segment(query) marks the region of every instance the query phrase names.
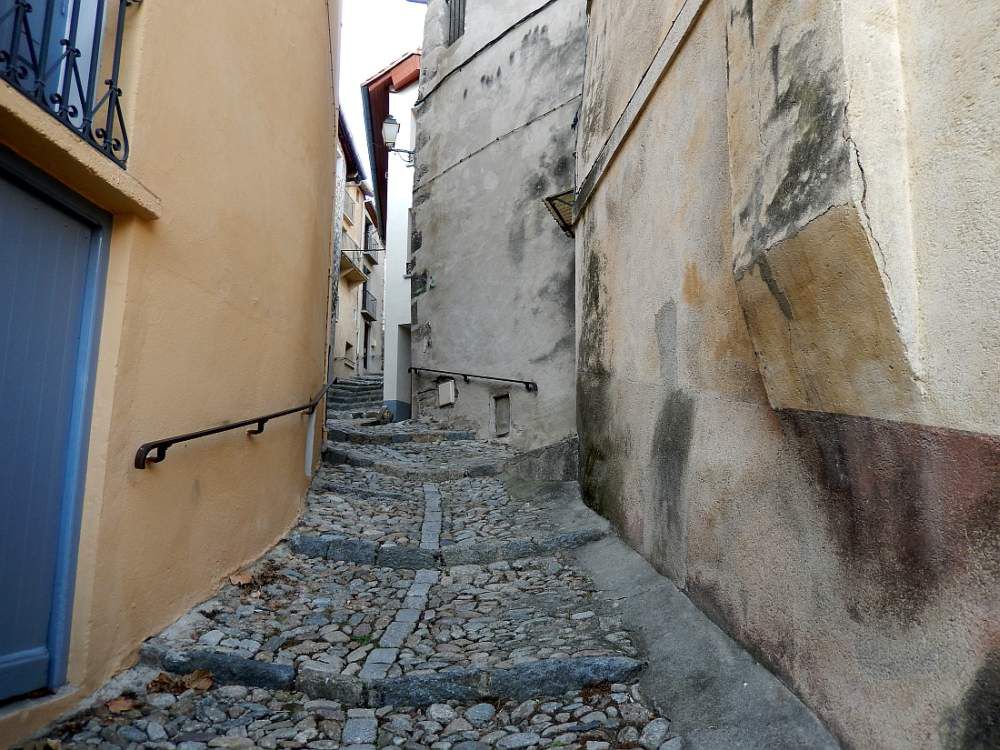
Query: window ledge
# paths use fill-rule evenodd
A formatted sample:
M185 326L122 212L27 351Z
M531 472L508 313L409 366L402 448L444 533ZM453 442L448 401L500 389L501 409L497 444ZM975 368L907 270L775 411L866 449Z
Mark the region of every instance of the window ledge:
M133 215L149 220L160 218L162 210L161 199L125 170L119 167L6 82L0 83L0 145L8 147L96 205L116 215Z

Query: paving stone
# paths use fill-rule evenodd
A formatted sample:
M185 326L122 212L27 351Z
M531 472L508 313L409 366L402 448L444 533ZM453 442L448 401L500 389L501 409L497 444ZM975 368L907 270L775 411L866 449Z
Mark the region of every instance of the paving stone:
M368 744L373 743L377 740L378 722L373 718L350 718L344 725L341 737L343 743L348 744Z
M395 659L398 653L398 648L375 648L368 655L367 661L374 664L391 664Z
M502 750L516 750L522 748L527 748L537 746L541 740L540 735L532 732L525 732L508 735L496 743L496 747Z
M492 704L486 703L479 703L467 709L464 714L465 718L475 727L480 727L490 722L496 715L496 709Z
M402 646L407 637L411 634L414 628L414 624L419 616L419 611L415 610L402 610L397 615L397 621L389 624L380 640L380 646L399 650L398 649ZM400 615L404 612L417 612L413 620L400 620Z
M643 729L640 736L639 743L646 750L657 750L664 742L669 732L670 722L666 719L660 717L649 722Z
M438 722L443 723L449 722L456 718L457 714L455 710L449 705L441 703L437 703L430 705L427 709L427 713L429 717Z
M437 557L432 550L408 546L404 547L390 546L383 546L377 552L377 565L385 567L401 568L417 570L432 567L438 564Z

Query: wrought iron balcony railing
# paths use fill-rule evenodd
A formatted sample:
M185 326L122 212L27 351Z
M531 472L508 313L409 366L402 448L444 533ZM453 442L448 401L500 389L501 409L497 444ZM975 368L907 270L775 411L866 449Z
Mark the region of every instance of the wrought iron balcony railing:
M363 290L362 309L362 313L373 320L377 318L378 310L378 303L377 299L373 293L366 289Z
M124 168L129 154L129 142L121 100L123 91L119 86L127 8L142 0L0 0L0 77L6 81L113 161Z

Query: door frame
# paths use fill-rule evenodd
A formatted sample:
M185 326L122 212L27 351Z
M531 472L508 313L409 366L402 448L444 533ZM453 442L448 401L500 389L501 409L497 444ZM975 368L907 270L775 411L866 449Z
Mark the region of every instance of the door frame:
M75 369L72 410L68 426L56 558L55 576L52 594L52 609L47 636L49 652L48 688L53 691L65 683L67 674L80 532L94 393L113 217L4 147L0 147L0 173L6 179L42 200L71 215L92 229L81 319L79 348Z

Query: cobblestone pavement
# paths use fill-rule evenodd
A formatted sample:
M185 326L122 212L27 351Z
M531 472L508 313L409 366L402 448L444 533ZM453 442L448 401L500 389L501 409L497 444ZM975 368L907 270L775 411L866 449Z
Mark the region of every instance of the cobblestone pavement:
M224 580L216 593L142 647L142 664L119 676L86 706L40 735L37 746L73 748L299 748L364 750L393 747L450 750L544 748L679 750L685 740L671 735L669 721L647 709L637 685L642 656L611 601L600 598L566 549L604 535L605 529L566 527L567 510L549 502L513 499L499 473L512 454L506 446L475 441L425 422L373 427L337 422L340 441L328 447L297 526L288 537L254 564Z

